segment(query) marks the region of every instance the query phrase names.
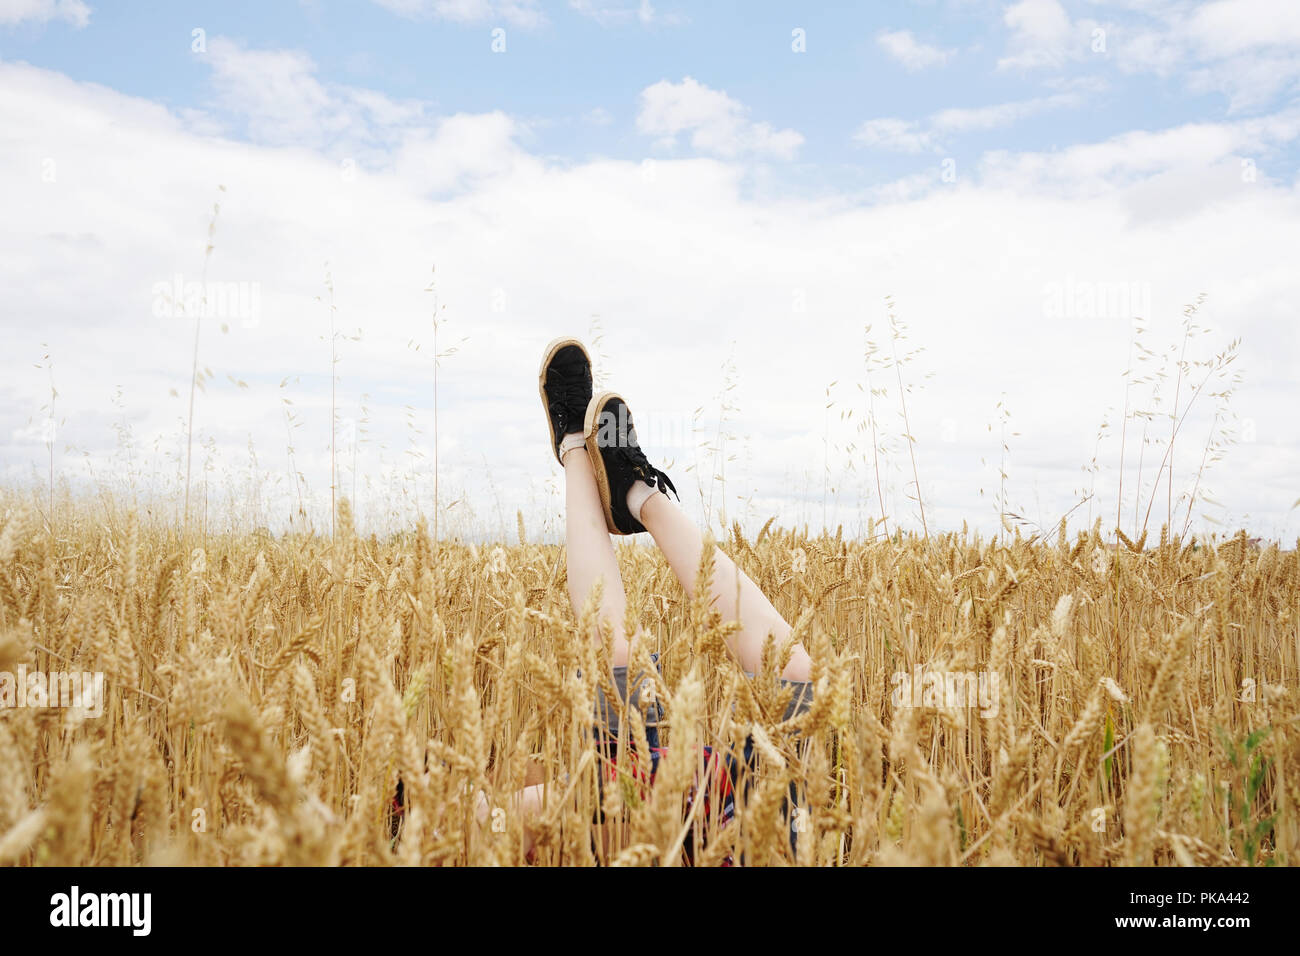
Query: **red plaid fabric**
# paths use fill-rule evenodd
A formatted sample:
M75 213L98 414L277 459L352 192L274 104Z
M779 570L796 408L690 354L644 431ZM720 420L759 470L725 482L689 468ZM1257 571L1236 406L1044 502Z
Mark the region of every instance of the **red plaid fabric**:
M712 747L705 745L700 748L703 756L703 788L699 778L688 793L687 814L694 807L694 800L702 798L701 814L706 827L717 829L728 825L735 816L735 792L737 763ZM650 760L648 769L635 750L629 749L624 759L610 759L605 763L606 777L611 784L618 784L620 773L624 773L633 781L642 800L648 800L654 783L660 761L667 754L667 748L652 746L650 750ZM696 850L689 836L684 851L687 864L693 864ZM722 866L734 865L729 854L722 862Z

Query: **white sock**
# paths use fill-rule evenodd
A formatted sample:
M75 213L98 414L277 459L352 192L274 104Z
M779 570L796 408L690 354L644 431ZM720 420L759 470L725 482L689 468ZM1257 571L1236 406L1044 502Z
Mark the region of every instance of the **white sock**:
M629 511L636 521L641 522L641 511L645 502L658 492L657 488L638 480L633 482L627 494L626 502Z
M585 447L585 435L581 432L575 432L565 435L560 444L559 449L559 456L562 462L566 453L577 448Z

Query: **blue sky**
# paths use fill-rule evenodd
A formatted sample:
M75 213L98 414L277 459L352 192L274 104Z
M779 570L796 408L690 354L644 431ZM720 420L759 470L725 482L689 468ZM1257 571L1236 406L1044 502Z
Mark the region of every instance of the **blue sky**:
M803 140L792 158L809 179L841 187L868 186L951 156L963 164L989 149L1048 150L1102 139L1131 129L1258 114L1295 96L1295 74L1275 88L1244 94L1231 83L1193 81L1197 72L1226 58L1187 59L1166 68L1133 47L1149 35L1172 34L1180 13L1213 4L1043 2L1048 19L1054 6L1072 20L1058 50L1045 50L1050 66L1013 66L1017 29L1006 20L1013 5L979 0L860 4L723 3L652 8L645 22L636 3L519 5L524 13L483 2L444 5L460 13L438 13L440 3L259 3L117 4L91 10L85 28L65 19L21 21L0 33L0 57L24 60L179 109L213 108L212 70L191 48L194 28L249 48L302 51L322 81L379 91L395 100L421 103L431 115L502 110L527 123L531 148L574 161L593 157L640 158L649 151L636 123L638 94L657 81L691 78L742 103L750 115L776 128L797 130ZM1018 121L957 130L918 154L868 147L854 137L866 121L889 116L917 122L946 110L972 111L1010 104L1036 104ZM504 30L505 53L492 52L496 29ZM804 31L804 53L794 53L795 29Z
M1239 381L1218 410L1208 383L1174 455L1176 494L1204 459L1212 464L1192 516L1201 528L1246 523L1266 534L1295 534L1299 432L1292 416L1296 331L1297 168L1300 163L1300 6L1261 0L981 0L805 5L406 0L360 3L95 4L92 0L0 0L0 248L11 299L0 315L10 346L0 425L0 474L26 482L46 460L47 372L34 368L48 349L61 379L57 452L64 476L174 472L194 323L157 307L157 288L201 278L256 294L257 318L211 315L203 327L203 362L214 370L196 413L195 438L237 502L272 523L305 484L310 511L328 494L328 347L321 296L328 261L341 325L362 337L338 340L340 417L360 429L355 470L377 515L427 507L431 455L429 269L435 263L448 340L462 344L442 365L441 469L482 528L521 508L554 528L558 476L537 453L532 367L543 343L563 331L602 336L609 382L642 398L676 467L690 470L697 512L850 524L880 509L863 471L864 339L887 326L887 293L908 325L922 491L942 526L997 524L989 496L1002 461L998 401L1012 409L1009 504L1049 525L1090 487L1096 503L1119 492L1119 432L1128 398L1127 467L1163 453L1185 304L1206 292L1191 356L1213 356L1240 337ZM908 524L918 519L893 391L876 415L887 446L886 509ZM1126 476L1124 495L1160 496L1167 471ZM202 241L214 199L223 206L205 274ZM737 382L720 408L728 366ZM1134 314L1147 330L1133 347Z

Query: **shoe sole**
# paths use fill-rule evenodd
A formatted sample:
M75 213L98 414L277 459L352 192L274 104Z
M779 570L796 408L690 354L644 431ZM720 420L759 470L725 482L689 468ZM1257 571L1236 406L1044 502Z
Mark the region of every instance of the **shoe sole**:
M539 392L547 422L548 430L551 435L551 447L558 461L563 464L558 451L558 444L561 437L555 435L545 391L546 375L547 369L558 351L562 348L571 345L578 347L586 358L589 366L592 364L590 356L582 342L572 337L561 337L552 341L546 348L539 370Z
M630 533L618 529L615 525L612 514L610 485L602 455L597 444L598 420L603 407L614 399L622 400L626 406L626 401L618 392L608 391L594 397L589 403L584 420L584 438L593 469L604 515L609 533L617 535L626 535Z

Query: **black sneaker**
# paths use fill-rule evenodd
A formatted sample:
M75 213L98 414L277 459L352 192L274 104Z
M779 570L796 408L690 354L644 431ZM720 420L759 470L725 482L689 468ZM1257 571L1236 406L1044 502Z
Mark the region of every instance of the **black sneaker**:
M584 425L586 445L591 458L608 528L611 533L623 535L639 533L647 530L628 510L626 499L633 482L642 481L664 493L670 489L677 495L674 485L665 473L650 464L638 443L630 412L621 396L613 392L606 392L591 401L587 407Z
M564 337L552 341L546 349L539 373L539 390L547 416L553 450L562 464L559 447L566 434L582 431L587 407L592 395L592 375L590 358L584 346L577 339Z

